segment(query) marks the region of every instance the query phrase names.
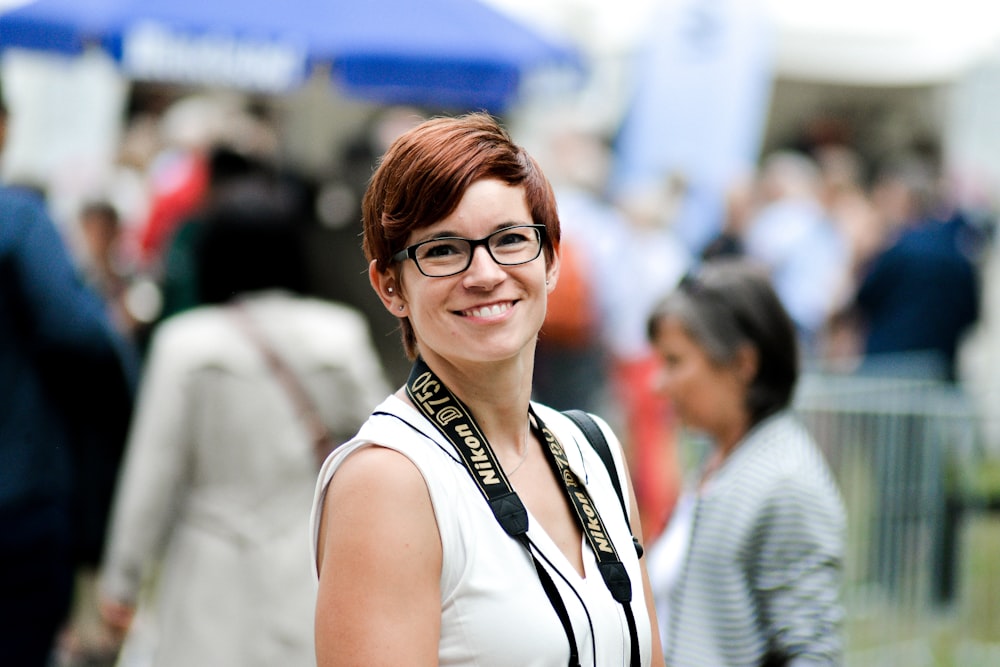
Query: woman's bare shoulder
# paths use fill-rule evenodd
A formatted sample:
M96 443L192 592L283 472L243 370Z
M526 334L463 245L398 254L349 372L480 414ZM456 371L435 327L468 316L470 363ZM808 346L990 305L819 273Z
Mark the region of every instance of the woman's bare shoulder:
M421 472L415 463L403 453L392 448L373 444L359 449L345 458L329 482L325 495L319 533L320 563L324 546L329 545L330 539L349 540L363 549L366 542L380 542L383 546L402 537L419 526L423 539L428 539L427 530L435 543L440 543L429 490Z
M347 456L331 479L324 503L319 540L319 564L320 578L316 612L318 665L401 664L433 664L437 657L437 641L440 635L440 575L442 567L442 546L429 491L419 468L404 454L388 447L368 445Z

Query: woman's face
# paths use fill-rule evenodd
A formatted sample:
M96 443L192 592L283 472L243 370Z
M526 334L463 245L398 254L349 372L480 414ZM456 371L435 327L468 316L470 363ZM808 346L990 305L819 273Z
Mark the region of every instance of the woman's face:
M535 339L545 317L547 294L554 288L558 265L558 256L546 267L544 248L536 260L516 266L501 266L495 262L483 246L474 249L471 265L463 272L449 277L429 277L422 275L412 260L406 260L400 265L401 299L415 333L420 353L426 359L437 357L454 362L463 359L480 362L498 361L523 353L533 355ZM493 178L472 183L451 215L427 227L412 232L406 243L410 245L441 235L480 239L503 227L533 224L522 187L513 187Z
M746 367L748 360L742 355L729 364L718 364L711 359L705 350L687 331L677 319L668 317L660 322L654 342L655 347L663 362L660 389L670 398L678 416L685 425L713 436L720 442L734 442L743 436L749 422L749 416L746 406L746 396L753 369Z

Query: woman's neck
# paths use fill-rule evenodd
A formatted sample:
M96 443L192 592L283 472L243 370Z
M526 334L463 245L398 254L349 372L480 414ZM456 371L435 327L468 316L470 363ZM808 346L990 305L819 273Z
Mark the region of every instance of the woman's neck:
M748 413L741 418L731 423L727 429L718 431L714 435L715 446L711 455L701 474L700 486L704 485L713 477L744 439L750 428L750 419Z

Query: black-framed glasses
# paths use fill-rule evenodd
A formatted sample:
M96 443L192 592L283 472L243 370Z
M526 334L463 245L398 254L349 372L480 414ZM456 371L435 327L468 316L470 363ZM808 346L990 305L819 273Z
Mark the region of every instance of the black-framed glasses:
M470 266L475 249L479 246L484 246L493 260L499 265L511 266L529 263L540 256L545 225L539 224L504 227L481 239L470 239L459 237L443 237L430 239L410 246L393 255L391 261L402 262L408 258L413 259L419 271L427 277L447 277L463 272Z

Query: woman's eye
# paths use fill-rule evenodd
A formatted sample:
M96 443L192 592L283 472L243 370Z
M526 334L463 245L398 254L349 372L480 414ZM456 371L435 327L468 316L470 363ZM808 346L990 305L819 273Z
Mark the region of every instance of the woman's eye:
M461 249L457 243L443 242L436 242L422 247L424 257L433 258L446 257L461 253Z
M514 231L507 232L499 236L495 241L495 246L506 246L526 243L529 240L527 235L522 232Z

